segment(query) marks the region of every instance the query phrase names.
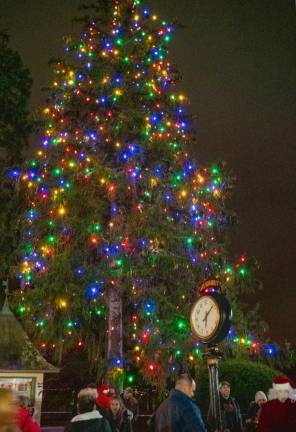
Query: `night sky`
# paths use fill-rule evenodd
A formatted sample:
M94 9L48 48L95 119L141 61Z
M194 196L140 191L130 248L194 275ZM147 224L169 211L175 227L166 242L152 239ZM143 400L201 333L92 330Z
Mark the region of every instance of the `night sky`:
M182 89L191 99L191 113L196 117L195 124L198 140L193 150L199 163L224 160L238 180L229 207L236 211L240 222L233 235L231 254L245 253L249 256L256 256L261 264L260 277L265 289L257 295L262 305L263 318L269 323L272 338L281 342L286 338L296 343L295 321L296 301L296 279L294 275L296 267L296 182L295 178L296 158L296 20L294 0L147 0L146 4L152 6L154 11L167 20L177 19L185 27L176 31L171 48L171 60L176 63L183 77ZM47 65L49 58L61 56L63 52L62 36L76 32L79 26L71 21L81 0L0 0L0 29L7 29L11 36L12 47L18 50L26 65L30 68L34 81L31 103L32 110L43 104L46 94L40 90L51 82L51 73Z

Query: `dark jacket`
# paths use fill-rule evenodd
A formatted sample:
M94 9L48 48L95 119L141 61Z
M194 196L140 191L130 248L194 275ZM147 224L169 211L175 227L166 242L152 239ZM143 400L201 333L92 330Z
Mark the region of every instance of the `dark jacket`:
M237 402L233 397L228 397L230 398L226 399L220 395L220 400L222 416L223 427L230 430L232 432L241 432L242 430L242 419L241 415L240 408Z
M230 397L227 399L223 398L220 393L220 404L221 410L222 424L223 430L228 429L232 432L240 432L243 430L242 425L242 419L241 415L240 408L237 402L234 398ZM215 429L215 422L210 407L208 414L208 424L211 431Z
M125 406L128 410L132 412L133 416L132 421L134 424L137 420L139 415L139 409L138 400L137 402L136 398L132 397L129 399L124 399L124 397L123 396L123 401Z
M258 416L260 408L260 407L255 401L250 404L246 418L246 432L256 432L258 429Z
M70 424L66 430L68 432L111 432L111 428L108 421L100 415L100 414L96 409L94 411L78 415L72 419Z
M206 429L202 419L200 411L196 404L194 404L190 397L189 397L179 390L172 390L168 398L163 401L151 419L150 430L156 432L206 432Z
M107 412L106 417L110 424L111 430L113 432L132 432L132 428L130 419L129 419L127 410L124 409L124 410L120 412L118 417L114 418L114 417L110 409Z

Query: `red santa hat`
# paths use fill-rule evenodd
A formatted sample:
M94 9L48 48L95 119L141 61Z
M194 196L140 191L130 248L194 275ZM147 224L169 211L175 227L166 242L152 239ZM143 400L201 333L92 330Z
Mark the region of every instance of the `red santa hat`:
M109 386L106 384L101 385L98 389L98 393L101 394L108 394L109 390Z
M96 404L99 406L103 407L105 409L109 409L110 405L111 399L108 395L109 391L109 386L105 384L102 384L98 389L98 396L96 400Z
M275 391L282 390L287 390L291 391L291 392L295 390L295 385L292 380L290 380L287 376L283 375L281 375L276 377L275 377L273 381L273 388Z

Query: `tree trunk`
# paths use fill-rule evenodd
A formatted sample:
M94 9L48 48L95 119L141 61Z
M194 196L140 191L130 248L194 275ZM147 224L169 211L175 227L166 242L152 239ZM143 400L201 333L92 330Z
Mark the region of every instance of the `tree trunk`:
M112 284L108 292L108 307L109 311L108 324L107 353L107 362L108 368L107 373L107 377L109 385L116 388L118 392L122 392L123 386L123 346L122 301L121 285L119 281Z

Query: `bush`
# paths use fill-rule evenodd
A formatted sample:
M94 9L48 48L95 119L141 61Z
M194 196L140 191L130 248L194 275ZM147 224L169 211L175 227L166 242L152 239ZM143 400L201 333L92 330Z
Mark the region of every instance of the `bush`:
M271 386L273 378L280 373L276 370L266 365L260 363L244 360L233 359L219 362L219 377L220 381L225 380L231 383L231 394L236 398L240 405L243 414L245 413L249 406L250 402L254 400L255 393L259 390L263 390L266 394ZM200 406L203 412L206 413L209 405L209 385L207 367L202 367L197 374L197 402Z

